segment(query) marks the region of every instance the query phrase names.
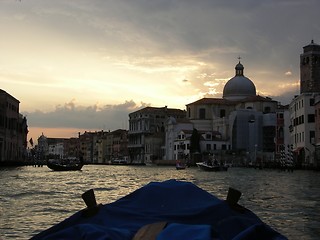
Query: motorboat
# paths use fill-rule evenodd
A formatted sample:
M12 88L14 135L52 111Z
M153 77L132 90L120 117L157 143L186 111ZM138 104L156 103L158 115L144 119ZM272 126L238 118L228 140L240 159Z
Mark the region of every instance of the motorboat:
M207 171L227 171L229 167L228 165L211 164L209 164L206 162L199 162L195 164L202 170Z

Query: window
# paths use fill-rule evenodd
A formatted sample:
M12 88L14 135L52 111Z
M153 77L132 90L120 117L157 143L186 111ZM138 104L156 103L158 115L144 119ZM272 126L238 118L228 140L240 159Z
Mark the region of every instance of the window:
M312 123L315 122L315 115L313 114L308 114L308 123Z
M200 108L199 113L199 119L205 119L206 117L206 112L204 108Z
M279 130L278 135L279 133L279 138L284 138L284 131L282 127L280 127Z
M212 138L211 134L208 134L207 132L206 136L206 140L211 140Z
M310 131L310 139L309 140L311 144L313 144L315 139L315 131Z
M314 106L315 100L314 98L310 98L309 102L310 104L310 106Z
M206 144L206 150L209 151L211 150L211 144Z
M271 109L268 105L267 107L264 108L264 112L266 113L270 113Z
M221 109L220 112L220 118L221 118L225 117L226 113L225 109Z

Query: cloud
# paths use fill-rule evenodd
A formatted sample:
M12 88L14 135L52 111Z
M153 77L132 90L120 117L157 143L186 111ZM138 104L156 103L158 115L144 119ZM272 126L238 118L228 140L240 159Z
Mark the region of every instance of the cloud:
M285 71L285 76L292 76L292 72L291 71L287 71L286 73Z
M150 105L142 102L138 104L132 100L126 101L124 103L116 105L111 105L97 106L99 105L83 106L77 105L74 99L62 105L57 105L54 111L44 112L39 110L32 112L22 112L23 115L27 116L28 124L30 127L47 128L75 128L88 129L115 130L120 128L124 129L128 128L129 113L136 111Z
M269 96L274 100L275 100L279 102L283 105L288 105L293 100L294 96L298 95L300 93L296 91L288 91L281 94L282 95L274 96Z
M106 0L50 1L38 0L17 2L9 1L0 1L0 27L3 31L3 39L0 44L2 50L0 66L0 80L2 87L28 106L27 117L30 126L51 127L109 128L115 129L127 124L128 113L146 105L182 105L197 100L204 96L217 97L221 95L224 85L234 74L234 68L240 55L245 68L245 75L255 83L257 90L287 102L297 91L297 87L289 84L296 83L299 78L299 54L312 38L320 43L320 23L313 19L318 19L320 2L316 0L277 0L265 1L247 0L239 1L217 0L160 0ZM141 99L149 104L127 101L123 99ZM81 102L81 105L74 100L67 101L74 98ZM46 113L45 108L53 109ZM41 110L29 110L37 108Z

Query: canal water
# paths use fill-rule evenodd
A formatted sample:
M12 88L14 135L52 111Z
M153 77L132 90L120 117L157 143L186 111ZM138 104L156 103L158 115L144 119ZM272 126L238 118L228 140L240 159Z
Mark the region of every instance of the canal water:
M306 171L282 172L275 170L260 170L245 168L231 168L226 172L204 172L196 168L190 168L178 171L172 166L161 167L151 166L117 166L85 165L82 171L68 172L54 172L46 167L25 167L0 169L0 239L28 239L43 230L86 207L81 198L82 193L92 188L95 190L97 203L109 203L127 194L152 181L162 181L170 179L189 181L204 189L220 198L225 199L229 187L236 188L243 193L239 203L253 211L265 222L290 239L320 239L320 172Z

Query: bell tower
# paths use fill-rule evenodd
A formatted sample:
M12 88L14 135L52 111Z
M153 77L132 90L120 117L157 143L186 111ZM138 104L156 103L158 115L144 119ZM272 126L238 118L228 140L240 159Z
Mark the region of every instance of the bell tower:
M300 93L320 92L320 45L314 43L313 39L310 44L304 47L303 48L303 52L300 56Z

